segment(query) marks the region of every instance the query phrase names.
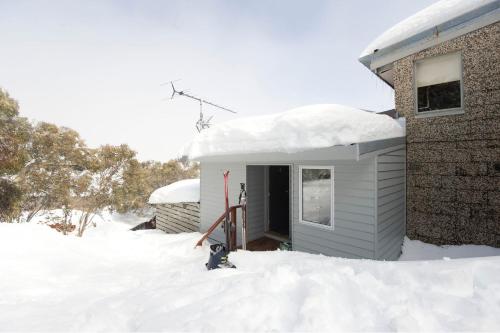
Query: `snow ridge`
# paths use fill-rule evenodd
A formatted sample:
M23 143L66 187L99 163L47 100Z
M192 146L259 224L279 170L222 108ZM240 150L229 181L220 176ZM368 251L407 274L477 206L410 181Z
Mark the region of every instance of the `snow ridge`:
M149 204L180 203L185 202L200 202L200 179L185 179L160 188L154 191L151 195L148 201Z
M379 50L395 44L413 36L419 33L439 25L485 5L498 0L441 0L409 17L390 28L370 43L359 56L361 58L370 54L374 53L374 50Z
M281 113L269 115L237 119L216 125L199 134L181 150L181 155L185 155L192 159L208 156L270 152L293 153L312 149L329 147L337 145L348 145L361 142L404 136L404 128L391 117L357 109L352 107L335 104L318 104L294 109Z

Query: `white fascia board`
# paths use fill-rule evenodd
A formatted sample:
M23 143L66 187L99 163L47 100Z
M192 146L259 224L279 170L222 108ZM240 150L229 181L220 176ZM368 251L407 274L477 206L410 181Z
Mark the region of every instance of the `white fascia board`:
M193 159L193 161L204 162L223 162L228 163L233 162L256 163L260 164L273 163L284 163L296 161L316 161L339 160L357 160L357 144L353 144L346 146L338 146L314 149L305 151L292 153L274 152L259 153L239 154L234 154L211 156L204 156Z

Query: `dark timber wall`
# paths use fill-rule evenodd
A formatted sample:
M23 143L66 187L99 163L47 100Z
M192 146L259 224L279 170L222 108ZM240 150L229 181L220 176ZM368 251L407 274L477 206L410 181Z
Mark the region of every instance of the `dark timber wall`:
M500 23L493 24L397 61L394 65L394 79L396 110L406 116L407 122L407 235L411 238L439 244L483 244L500 247L500 29ZM418 59L461 50L463 65L463 96L464 114L421 118L415 117L413 81L413 62Z
M167 233L196 232L198 232L200 228L199 203L177 203L175 204L162 204L154 205L156 212L156 228L162 230Z

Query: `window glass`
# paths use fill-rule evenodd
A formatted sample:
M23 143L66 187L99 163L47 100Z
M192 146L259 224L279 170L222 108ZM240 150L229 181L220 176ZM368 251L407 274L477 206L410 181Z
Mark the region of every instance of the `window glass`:
M302 200L301 220L307 222L316 223L327 226L332 226L331 216L332 206L332 170L330 169L302 168L302 182L301 186Z
M417 102L418 112L423 113L429 111L451 109L460 108L462 104L461 97L461 63L460 52L446 55L433 57L417 61L415 68L416 74Z

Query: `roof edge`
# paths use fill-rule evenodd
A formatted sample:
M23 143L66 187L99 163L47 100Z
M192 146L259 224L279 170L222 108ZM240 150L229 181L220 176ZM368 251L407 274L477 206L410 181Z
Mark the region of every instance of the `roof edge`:
M374 153L377 153L386 149L395 147L404 146L406 145L406 136L400 136L402 137L397 137L385 139L366 142L359 143L358 154L358 159L363 159L370 156Z
M340 145L328 147L310 149L293 153L275 152L249 153L244 154L242 153L204 156L191 159L200 162L223 162L227 163L232 162L239 162L249 164L262 164L285 163L289 161L307 161L338 160L359 160L371 156L370 154L392 147L405 145L406 141L406 136L396 137L356 143L349 145Z
M376 69L407 56L443 42L460 36L496 22L500 20L500 1L496 1L484 5L471 11L416 34L396 43L359 58L358 60L366 67L376 74Z

